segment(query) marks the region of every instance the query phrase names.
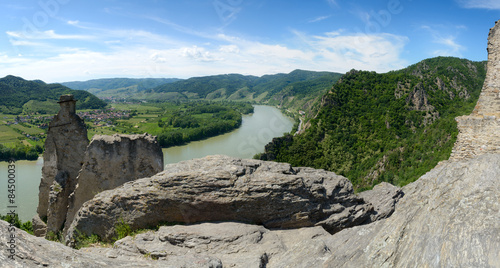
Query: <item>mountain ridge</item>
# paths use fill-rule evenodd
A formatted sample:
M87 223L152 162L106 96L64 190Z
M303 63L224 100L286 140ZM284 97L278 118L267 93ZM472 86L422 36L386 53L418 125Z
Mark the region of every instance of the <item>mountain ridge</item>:
M60 95L68 94L72 94L80 101L76 104L78 109L97 109L106 107L106 103L99 99L91 93L81 90L74 90L59 84L48 84L40 80L26 80L20 77L9 75L0 79L0 93L2 97L0 100L0 113L16 114L32 112L50 112L57 109L57 101Z

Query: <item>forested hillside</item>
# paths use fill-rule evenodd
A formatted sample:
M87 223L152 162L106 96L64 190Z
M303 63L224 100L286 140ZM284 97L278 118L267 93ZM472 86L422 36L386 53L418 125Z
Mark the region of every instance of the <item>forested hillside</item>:
M458 132L454 118L471 112L479 96L485 76L486 62L473 62L461 59L446 57L439 57L426 60L402 70L381 74L370 72L353 70L344 75L322 99L318 114L307 123L308 128L302 135L279 137L266 146L266 152L259 158L290 163L294 166L308 166L330 170L349 178L358 190L369 188L383 180L398 185L404 185L413 181L431 169L440 161L449 157Z
M7 76L0 79L0 113L15 114L36 112L41 113L57 113L59 105L56 102L62 94L73 94L77 100L77 109L99 109L105 107L107 104L90 93L82 90L74 90L58 84L47 84L40 80L32 81L25 80L19 77L11 76Z
M201 77L197 77L162 85L153 89L145 91L151 93L164 93L163 98L199 99L222 100L240 100L251 101L276 105L282 105L287 104L295 98L311 97L319 92L323 95L325 91L336 81L340 78L341 74L329 72L320 72L296 70L288 74L265 75L261 77L251 76L246 76L238 74L230 74Z
M60 83L63 85L76 90L85 90L94 94L102 98L108 97L123 98L131 98L136 94L145 90L151 89L164 84L178 81L181 79L171 78L142 78L138 79L128 78L109 78L107 79L96 79L85 81L77 81Z
M184 80L176 79L132 79L122 78L89 80L84 82L66 82L62 84L74 89L81 89L86 90L101 98L107 98L117 100L142 100L150 102L177 101L204 100L220 100L243 101L254 103L274 105L289 108L296 111L303 110L310 115L314 109L312 104L316 101L342 76L338 73L296 70L286 74L265 75L261 77L237 74L229 74L189 78Z

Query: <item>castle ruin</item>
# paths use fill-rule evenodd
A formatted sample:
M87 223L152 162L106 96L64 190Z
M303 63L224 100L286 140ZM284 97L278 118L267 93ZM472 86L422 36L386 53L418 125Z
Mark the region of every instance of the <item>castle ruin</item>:
M458 117L456 119L458 125L459 133L451 155L449 160L457 160L471 158L482 154L491 153L500 153L500 32L497 32L498 25L490 30L488 41L488 55L487 72L483 87L478 101L471 115Z

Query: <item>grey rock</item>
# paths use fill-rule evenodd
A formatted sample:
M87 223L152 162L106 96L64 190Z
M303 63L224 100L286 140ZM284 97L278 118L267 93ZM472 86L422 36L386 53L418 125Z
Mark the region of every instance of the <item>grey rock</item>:
M494 155L483 155L468 161L464 160L455 162L451 161L444 162L415 182L403 188L405 195L398 203L395 211L391 217L374 223L344 230L327 239L331 255L322 265L329 267L500 267L500 185L498 180L500 176L500 154Z
M40 218L38 214L37 214L33 217L32 222L32 224L34 232L34 235L38 237L43 237L46 235L47 231L47 224L41 219Z
M53 204L49 204L50 189L57 177L67 176L63 191L67 193L72 193L76 184L76 178L81 167L85 150L89 142L85 125L82 119L77 116L75 108L76 100L74 100L73 95L62 95L59 102L61 107L59 112L50 123L45 144L45 150L43 156L44 160L44 164L42 168L42 177L39 188L39 199L37 211L38 218L43 219L47 218L48 214L66 215L68 196L64 196L54 193L59 198L52 198ZM59 216L49 221L48 230L56 230L62 224L61 217ZM42 230L35 230L36 234L45 235ZM49 212L50 207L58 210Z
M69 180L67 172L61 171L57 175L50 189L49 196L49 205L47 219L47 231L52 232L57 234L61 229L65 221L68 203L68 198L70 194L68 184L68 179Z
M311 227L294 230L277 230L271 231L261 226L230 222L222 223L206 223L184 226L163 226L157 232L152 231L132 237L128 237L116 242L112 251L127 252L138 254L145 253L161 260L173 261L184 256L196 256L205 255L219 258L223 267L279 267L278 263L271 265L274 259L284 255L288 258L293 258L300 263L302 258L307 255L318 257L318 251L322 253L322 240L331 235L320 227ZM304 251L294 256L290 256L286 253L301 244L304 240L313 243L317 243L317 247L309 251Z
M88 253L73 249L66 246L61 243L49 241L42 238L33 236L23 231L16 228L11 233L8 223L0 220L0 267L11 268L40 267L57 267L88 268L115 267L128 267L132 268L139 267L173 267L163 261L155 261L140 255L129 256L129 258L110 258L100 254ZM187 261L178 263L188 268L191 263ZM12 254L7 250L12 248L11 244L15 246L12 259L10 256ZM197 267L211 267L207 265ZM10 238L12 234L15 238Z
M108 241L115 235L115 224L122 220L134 229L145 228L164 222L178 222L191 223L209 221L235 221L248 223L261 224L268 228L296 228L320 225L332 232L361 223L368 219L373 208L353 193L352 185L346 178L327 171L308 168L292 168L289 164L251 160L245 160L222 156L210 156L203 158L165 166L165 171L154 176L127 183L115 189L99 193L91 200L87 201L77 213L65 239L69 243L77 230L87 235L96 234Z
M146 133L139 135L120 135L116 134L112 136L96 135L87 148L83 162L84 163L76 179L77 183L75 190L70 196L68 204L69 209L65 218L67 231L76 213L83 203L93 198L95 194L107 190L113 189L127 182L141 178L153 176L163 170L163 153L161 148L155 137Z
M374 208L374 212L370 217L370 222L372 222L386 218L392 215L395 209L397 203L404 194L401 188L390 184L386 182L382 182L374 187L373 189L368 191L362 192L358 195L362 198L368 203L372 204Z

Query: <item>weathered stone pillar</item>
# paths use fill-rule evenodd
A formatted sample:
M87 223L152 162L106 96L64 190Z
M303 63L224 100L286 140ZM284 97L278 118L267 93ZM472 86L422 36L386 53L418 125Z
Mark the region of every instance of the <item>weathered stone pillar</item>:
M61 229L64 217L59 216L55 219L48 220L48 214L59 215L66 215L68 194L74 191L76 178L81 167L86 148L89 143L87 135L87 131L83 120L76 115L76 101L73 95L62 95L59 102L60 106L60 110L50 123L45 144L45 151L43 155L44 163L42 170L42 177L39 188L39 201L37 210L37 214L33 220L35 226L34 231L37 236L45 236L45 229L42 222L49 222L48 229L52 231ZM51 198L48 197L51 195L51 187L53 192ZM60 181L55 181L57 176Z

